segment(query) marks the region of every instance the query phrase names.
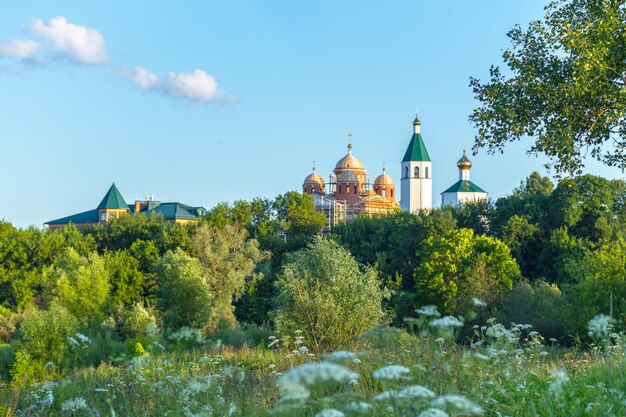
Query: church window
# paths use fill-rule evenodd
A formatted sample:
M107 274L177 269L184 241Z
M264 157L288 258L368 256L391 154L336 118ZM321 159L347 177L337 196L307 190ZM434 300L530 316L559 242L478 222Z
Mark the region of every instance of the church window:
M419 178L419 167L415 167L414 170L414 177Z
M394 189L391 189L390 192L391 196L390 194L390 197L394 197Z
M101 215L100 220L101 222L105 222L106 220L106 212L102 212Z
M383 189L383 197L387 197L387 189Z
M357 187L358 186L354 185L354 192L356 195L357 191Z
M407 167L405 167L404 174L404 178L408 178L409 176L409 168Z
M429 171L428 167L425 167L425 178L429 178Z

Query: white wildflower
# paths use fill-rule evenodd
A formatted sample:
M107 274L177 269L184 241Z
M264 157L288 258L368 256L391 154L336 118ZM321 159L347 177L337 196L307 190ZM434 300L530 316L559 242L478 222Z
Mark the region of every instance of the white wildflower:
M423 316L425 316L440 317L441 315L436 306L431 305L427 305L415 310L416 312L417 313Z
M299 346L298 352L301 354L305 354L309 352L309 349L305 346L301 346L300 348Z
M428 408L419 414L418 417L449 417L449 414L444 411L441 410L436 408Z
M429 326L434 327L446 328L451 327L462 327L463 323L459 321L456 317L450 316L446 316L433 320L429 323Z
M280 382L287 382L310 386L319 383L329 382L344 383L358 378L358 374L340 365L332 363L324 362L319 363L311 362L299 366L288 371L280 378Z
M346 351L336 351L330 354L322 355L324 359L324 360L332 362L342 363L348 361L354 360L356 358L356 354L352 352Z
M325 409L315 415L315 417L344 417L345 415L344 413L338 410L334 409Z
M612 320L608 315L600 314L591 319L588 324L588 328L590 335L598 337L605 337L609 334L609 330Z
M77 346L79 345L78 341L73 337L69 336L68 335L67 339L72 345Z
M352 402L344 406L343 410L348 412L359 413L366 413L370 411L373 407L371 404L364 402Z
M484 410L465 397L460 395L447 394L439 397L432 401L431 402L431 406L444 409L450 409L456 413L470 415L484 414Z
M85 399L81 397L76 397L71 399L64 401L61 407L62 410L68 412L73 412L82 410L88 407Z
M388 380L397 380L404 377L411 372L409 368L399 365L390 365L381 368L373 372L373 377L377 379Z
M361 360L358 358L354 358L352 361L352 363L356 365L361 364Z
M423 386L419 385L414 385L402 389L398 391L399 397L404 398L422 398L426 399L426 398L430 399L435 397L435 393L429 389Z
M475 357L482 360L489 361L490 359L490 357L481 353L477 352L476 352L472 355Z
M348 383L349 385L354 386L358 385L358 383L357 379L351 379Z
M82 342L83 343L90 343L90 342L89 338L85 335L81 333L76 333L76 338Z
M473 305L477 307L484 307L488 304L479 299L475 297L473 297L472 300Z
M95 387L94 392L108 392L109 390L105 388L96 388Z
M228 411L228 416L231 416L236 412L237 408L235 404L234 403L230 403Z
M563 392L563 388L570 380L565 370L559 369L552 369L551 374L553 378L552 382L549 384L548 391L556 396L560 396Z

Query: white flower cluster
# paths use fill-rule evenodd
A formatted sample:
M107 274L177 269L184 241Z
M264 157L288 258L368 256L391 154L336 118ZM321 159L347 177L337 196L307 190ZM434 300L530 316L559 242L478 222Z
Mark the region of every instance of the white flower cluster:
M343 410L348 412L357 413L367 413L374 407L370 404L365 402L352 402L344 406Z
M87 408L87 404L85 399L81 397L77 397L70 399L63 402L61 406L61 409L66 412L74 412L82 410Z
M409 368L399 365L388 365L377 370L373 372L373 378L381 380L397 380L405 377L411 372Z
M588 324L589 337L594 337L606 338L609 334L611 326L612 320L608 315L600 314L591 319Z
M462 325L464 324L455 317L451 316L446 316L433 320L429 323L429 326L434 327L445 328L460 327L464 326Z
M325 409L315 415L315 417L344 417L345 415L344 413L338 410L334 409Z
M435 408L428 408L419 414L418 417L449 417L449 414L442 410Z
M327 361L339 363L342 363L356 359L356 354L352 352L346 351L336 351L326 355L322 355L324 360Z
M484 410L465 397L460 395L447 394L439 397L431 401L430 405L434 407L450 411L456 414L469 415L483 415Z
M398 399L431 399L435 397L435 393L429 389L420 385L414 385L402 389L385 391L375 396L374 399L378 401L383 401L391 399L397 400Z
M175 341L183 341L201 343L203 340L202 335L200 329L187 327L181 327L178 331L174 332L169 335L169 339Z
M358 374L341 365L327 362L310 362L299 366L290 370L280 377L280 383L286 382L309 386L315 385L319 383L335 382L336 383L346 383L351 380L358 378Z
M562 395L564 387L570 380L565 370L559 369L552 369L551 374L553 378L552 382L548 385L548 391L554 395L558 396Z
M424 316L439 317L441 316L441 314L438 310L436 306L431 305L427 305L415 310L417 314Z

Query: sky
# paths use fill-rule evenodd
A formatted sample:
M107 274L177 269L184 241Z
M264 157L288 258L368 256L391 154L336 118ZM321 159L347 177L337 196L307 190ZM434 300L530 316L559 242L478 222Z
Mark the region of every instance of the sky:
M417 111L422 122L422 134L433 163L433 204L439 204L439 194L458 179L456 164L465 146L471 148L475 132L467 118L477 104L468 85L470 75L485 80L491 65L501 65L501 54L509 45L506 33L516 25L542 18L547 0L351 1L184 1L35 1L7 1L0 5L0 218L22 228L95 208L114 181L128 203L149 194L159 201L176 201L210 208L219 202L277 195L292 190L298 190L316 160L317 172L327 179L337 161L346 154L348 132L352 134L353 152L364 164L372 180L382 172L383 161L399 187L400 163L412 134L412 121ZM545 174L545 158L526 155L531 139L507 146L503 155L488 155L484 149L473 157L472 180L494 199L508 194L535 169ZM622 172L590 161L585 172L612 178L622 178Z

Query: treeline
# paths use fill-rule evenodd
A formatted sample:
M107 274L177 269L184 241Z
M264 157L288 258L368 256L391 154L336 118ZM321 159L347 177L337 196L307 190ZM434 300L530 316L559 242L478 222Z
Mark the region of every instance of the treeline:
M315 210L312 197L293 191L274 198L215 205L198 223L178 226L155 216L122 216L107 224L79 230L72 226L56 230L22 229L0 222L0 374L6 379L51 379L70 367L90 365L136 355L171 344L192 342L200 332L231 344L258 344L273 331L287 333L302 329L309 345L319 350L340 348L368 327L385 322L399 326L421 306L434 303L443 313L461 316L467 321L496 317L503 322L530 323L543 334L569 344L586 334L585 324L598 313L610 313L621 321L626 313L626 243L626 182L587 175L560 181L557 186L535 172L507 197L492 201L414 214L400 212L381 218L362 217L333 229L327 239L318 238L327 220Z

